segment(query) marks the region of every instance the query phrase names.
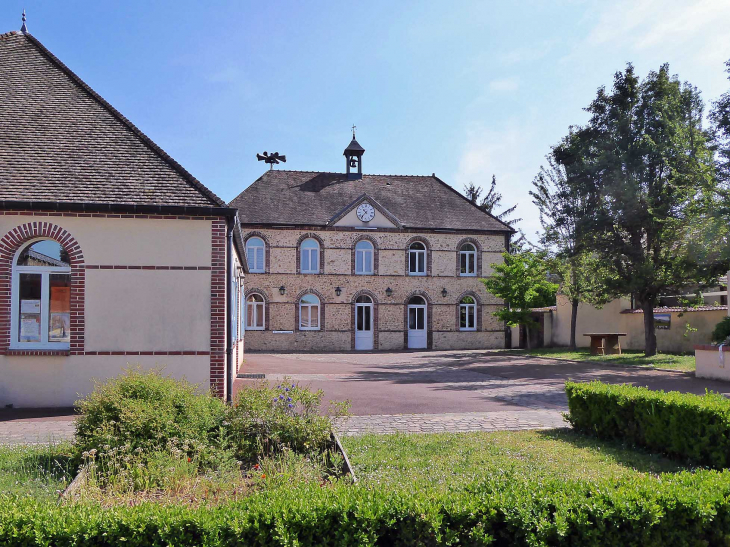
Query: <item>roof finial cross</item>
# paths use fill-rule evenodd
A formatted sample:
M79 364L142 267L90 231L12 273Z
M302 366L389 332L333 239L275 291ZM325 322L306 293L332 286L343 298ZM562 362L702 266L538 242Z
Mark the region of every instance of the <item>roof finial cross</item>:
M352 128L353 138L354 139L355 139L355 135L356 125L353 124Z
M26 14L24 9L23 8L22 17L22 25L20 31L24 33L26 33L28 32L26 24Z

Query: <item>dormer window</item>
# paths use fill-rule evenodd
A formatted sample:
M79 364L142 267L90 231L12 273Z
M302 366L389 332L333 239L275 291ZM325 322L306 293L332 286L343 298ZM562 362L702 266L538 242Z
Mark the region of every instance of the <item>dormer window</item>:
M426 248L424 244L420 242L413 242L409 248L409 275L416 276L426 276Z

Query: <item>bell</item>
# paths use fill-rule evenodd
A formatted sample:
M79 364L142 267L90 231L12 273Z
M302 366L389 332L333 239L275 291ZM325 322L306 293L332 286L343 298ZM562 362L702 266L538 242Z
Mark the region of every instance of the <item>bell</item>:
M356 157L352 157L350 160L350 167L357 167L357 161L358 161Z

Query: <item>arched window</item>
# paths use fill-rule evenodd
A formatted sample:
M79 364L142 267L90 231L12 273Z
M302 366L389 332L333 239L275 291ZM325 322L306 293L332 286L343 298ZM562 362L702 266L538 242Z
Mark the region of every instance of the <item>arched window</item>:
M362 240L355 245L355 273L359 275L372 275L374 272L374 246L370 241Z
M418 276L426 276L426 248L424 244L420 242L413 242L409 248L409 275Z
M408 304L411 305L426 305L426 301L425 300L422 296L414 295L409 299Z
M17 253L12 272L11 341L11 348L36 349L68 349L70 344L70 311L71 269L68 254L58 242L51 240L39 240L28 244Z
M246 253L249 270L250 273L265 273L265 244L262 238L256 237L250 237L246 243Z
M320 330L320 300L315 294L306 294L300 299L299 306L299 330Z
M463 331L475 331L477 323L476 320L476 300L470 296L464 296L460 302L459 307L459 329Z
M470 243L466 243L461 246L459 253L460 253L460 276L476 276L477 252L475 246Z
M246 330L265 330L265 301L262 295L255 293L251 293L246 300Z
M301 256L300 259L300 272L303 274L315 274L319 273L319 257L320 249L319 244L316 239L309 238L301 242L300 249Z

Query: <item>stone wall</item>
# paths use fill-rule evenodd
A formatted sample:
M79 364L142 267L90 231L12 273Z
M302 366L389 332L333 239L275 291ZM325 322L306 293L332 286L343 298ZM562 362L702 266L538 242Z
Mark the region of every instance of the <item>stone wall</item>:
M491 275L493 263L501 261L505 245L505 234L408 233L397 231L331 230L309 231L286 229L244 229L244 240L253 235L264 238L267 248L266 273L249 273L246 278L246 293L257 292L266 298L266 330L246 332L246 351L346 351L354 349L354 299L359 292L366 291L373 299L376 336L375 350L400 350L407 346L406 323L406 302L413 293L423 294L428 303L429 347L435 349L504 348L504 325L491 315L503 303L485 290L478 277L458 277L458 249L465 238L480 247L478 273L483 277ZM298 331L298 302L300 295L307 291L319 294L323 302L323 329L319 331ZM321 241L324 269L318 274L297 274L298 242L309 233ZM426 241L428 249L429 276L407 276L407 244L415 237ZM376 247L376 271L374 275L354 275L354 244L365 235ZM475 294L478 301L479 322L477 332L461 332L458 323L458 302L465 293ZM286 294L281 295L279 288L283 286ZM391 296L385 295L388 288L392 290ZM338 286L342 294L335 294Z

